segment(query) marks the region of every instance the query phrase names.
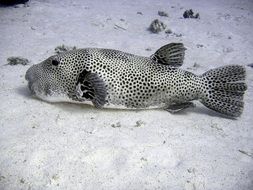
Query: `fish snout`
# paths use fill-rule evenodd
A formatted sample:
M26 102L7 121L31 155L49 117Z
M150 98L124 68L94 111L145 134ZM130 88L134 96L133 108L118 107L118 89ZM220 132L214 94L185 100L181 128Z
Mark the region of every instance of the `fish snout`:
M35 66L31 66L27 71L25 75L25 78L28 82L28 87L32 94L35 94L34 88L34 84L36 81L37 80L34 72L35 70Z
M34 77L32 76L33 74L34 66L32 66L26 71L25 78L28 82L31 82L32 81Z
M62 79L58 80L57 75L51 71L49 67L48 69L43 61L42 63L37 64L32 66L26 71L25 78L28 82L28 87L32 95L34 95L42 99L48 99L48 100L53 96L55 97L65 95L67 94L67 90L65 90L62 86L61 80Z

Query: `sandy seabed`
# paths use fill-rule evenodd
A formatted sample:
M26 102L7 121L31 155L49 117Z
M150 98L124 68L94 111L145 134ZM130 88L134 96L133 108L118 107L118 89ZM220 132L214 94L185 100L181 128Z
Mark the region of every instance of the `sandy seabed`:
M53 189L98 190L102 189L119 190L159 189L172 190L253 190L253 82L253 68L247 66L253 62L253 2L249 0L216 0L212 1L176 0L103 1L93 0L58 1L54 0L31 0L27 6L0 7L0 152L0 190L46 190ZM199 74L216 67L232 64L238 64L246 66L248 90L245 95L245 109L241 117L236 120L225 118L198 103L196 108L188 109L178 114L171 114L163 110L153 110L133 111L106 109L101 110L88 106L63 103L52 104L44 102L32 97L28 90L24 75L29 66L40 62L55 53L53 48L62 44L81 48L90 47L111 48L149 57L161 46L171 42L183 42L187 48L183 69ZM164 31L154 35L146 29L155 18L164 22L173 33L168 35ZM27 58L31 61L30 65L5 65L7 57L20 56ZM200 19L183 19L183 14L186 9L192 9L200 14ZM166 11L170 17L160 17L157 11Z

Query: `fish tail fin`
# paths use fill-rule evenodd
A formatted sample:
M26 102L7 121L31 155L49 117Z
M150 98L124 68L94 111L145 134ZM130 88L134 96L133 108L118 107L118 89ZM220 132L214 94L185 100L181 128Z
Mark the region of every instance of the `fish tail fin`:
M183 43L171 43L166 45L165 45L158 49L151 57L151 59L152 59L158 63L166 65L170 65L176 67L182 66L183 62L186 48L184 47Z
M239 117L243 110L244 104L243 100L243 96L247 88L245 81L246 73L244 66L234 65L229 65L231 66L226 66L210 70L205 73L201 76L201 92L199 97L201 102L207 107L220 113L233 117Z

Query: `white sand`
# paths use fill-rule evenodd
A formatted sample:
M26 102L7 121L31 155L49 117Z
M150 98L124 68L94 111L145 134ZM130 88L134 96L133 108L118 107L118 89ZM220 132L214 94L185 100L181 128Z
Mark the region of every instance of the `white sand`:
M246 65L253 62L253 2L249 0L212 0L195 1L191 0L153 1L149 0L131 1L106 1L90 0L82 1L32 0L29 7L9 8L0 7L0 151L0 190L47 190L51 189L68 190L98 190L102 189L119 190L161 189L172 190L253 190L253 68L247 67L247 76L248 90L245 96L245 110L241 117L236 120L227 119L199 104L193 109L189 109L174 115L162 110L128 111L104 109L100 110L87 106L60 103L50 104L31 97L24 76L29 66L4 66L9 56L20 56L30 59L32 64L39 63L54 53L54 47L63 44L81 48L90 47L112 48L140 55L149 56L162 45L172 42L183 42L187 48L184 69L200 74L209 69L223 65L236 64ZM183 37L169 36L162 32L158 34L152 34L146 29L154 18L159 18L174 32ZM182 19L183 12L190 8L200 13L200 19ZM170 17L161 17L157 15L158 10L166 11ZM196 63L201 67L192 67ZM204 46L198 48L197 43ZM149 47L153 51L145 51ZM141 11L143 15L136 13Z

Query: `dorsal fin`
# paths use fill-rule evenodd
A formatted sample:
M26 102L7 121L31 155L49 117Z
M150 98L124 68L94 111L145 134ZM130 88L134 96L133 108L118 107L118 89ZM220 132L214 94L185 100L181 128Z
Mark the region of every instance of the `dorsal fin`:
M106 97L107 93L106 94L106 89L104 81L97 75L99 74L89 72L85 70L79 74L79 76L76 85L76 92L75 94L78 100L82 102L85 101L91 101L94 105L95 107L100 108L104 105L106 101Z
M182 43L171 43L164 46L163 46L154 53L151 57L153 60L160 64L168 65L172 66L177 67L181 66L183 63L185 52L186 49Z

